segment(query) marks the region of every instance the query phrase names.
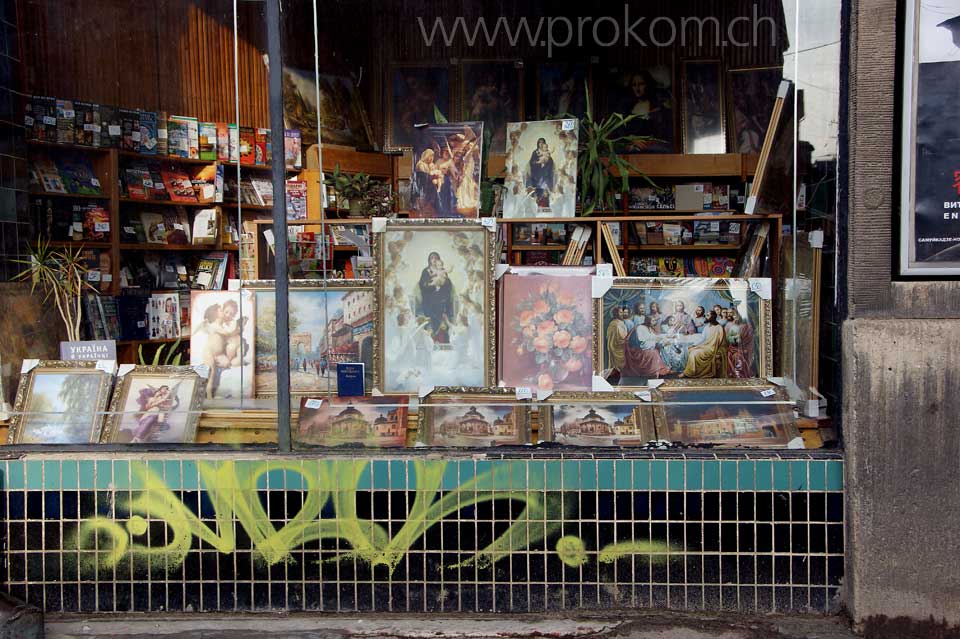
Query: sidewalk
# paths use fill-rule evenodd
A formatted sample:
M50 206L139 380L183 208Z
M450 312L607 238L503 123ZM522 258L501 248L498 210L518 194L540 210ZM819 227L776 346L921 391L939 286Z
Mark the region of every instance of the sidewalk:
M95 637L103 639L138 639L157 636L175 639L334 639L378 637L395 638L455 638L484 639L530 637L636 639L847 639L855 637L843 620L835 617L767 616L753 617L733 614L661 612L611 611L607 613L584 613L575 617L532 615L394 615L382 614L362 616L344 615L164 615L111 617L107 616L47 616L46 639L68 639Z

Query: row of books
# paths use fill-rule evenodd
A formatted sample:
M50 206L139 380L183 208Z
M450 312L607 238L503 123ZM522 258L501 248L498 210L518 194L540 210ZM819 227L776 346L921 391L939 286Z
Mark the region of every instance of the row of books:
M162 211L142 211L135 215L128 216L123 222L120 229L121 243L151 244L167 246L174 245L182 246L187 245L206 246L215 245L220 232L221 216L218 208L195 210L192 222L188 212L183 206L167 207Z
M628 196L628 208L637 211L654 210L730 210L733 205L742 206L746 200L739 188L726 184L717 184L710 182L694 182L663 187L637 186L630 189Z
M95 340L128 340L173 339L189 336L189 317L190 291L152 294L132 291L118 296L101 295L94 292L86 292L83 297L83 321L85 338Z
M222 251L212 251L205 254L163 252L148 252L124 255L120 270L120 289L139 289L143 291L166 290L222 290L226 281L236 278L236 258L232 252Z
M651 277L703 277L726 278L733 277L736 264L736 259L724 256L638 256L630 258L627 270L628 276Z
M78 202L38 195L33 195L30 200L31 217L40 236L48 240L59 241L76 241L109 242L111 237L110 212L99 202L82 201Z
M25 105L25 125L30 138L42 141L119 149L143 154L226 162L238 162L245 165L269 166L272 160L270 129L250 127L224 122L201 122L197 118L144 110L118 107L78 100L69 100L46 96L32 96ZM284 130L284 156L287 169L302 169L301 135L299 130Z
M104 195L104 191L91 163L80 155L70 153L54 158L46 154L42 153L31 157L29 172L29 186L32 191L40 191L53 194L69 194L95 196Z
M147 201L170 201L184 203L210 203L223 201L224 167L220 165L208 165L192 171L188 171L171 163L137 161L121 167L120 172L120 196L126 198Z
M673 222L639 221L633 223L633 229L636 242L641 245L668 245L720 244L727 245L740 243L742 224L736 221L718 220L690 220Z

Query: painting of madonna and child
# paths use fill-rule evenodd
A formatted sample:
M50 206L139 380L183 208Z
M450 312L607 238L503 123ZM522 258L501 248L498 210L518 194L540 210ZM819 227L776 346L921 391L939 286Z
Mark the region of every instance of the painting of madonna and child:
M352 443L378 447L401 447L405 445L408 426L408 396L387 396L342 398L334 396L321 399L302 398L297 427L293 434L294 442L301 445L337 445Z
M577 119L508 123L507 134L503 215L507 218L550 217L571 217L575 215L576 197L578 134L579 127Z
M418 128L413 153L413 179L411 183L411 218L475 218L479 215L481 166L483 135L483 121L425 125Z
M248 291L239 292L213 291L208 292L194 291L191 295L191 337L190 362L191 366L206 365L210 372L206 385L206 399L223 399L236 400L253 397L254 381L253 357L254 337L254 303L252 294Z
M381 344L390 345L383 351L381 376L383 392L415 393L421 388L445 385L464 386L492 386L493 382L493 346L487 338L494 314L491 302L493 234L481 225L452 222L424 225L415 220L408 223L393 222L379 235L377 249L382 271L379 310Z
M597 353L602 361L594 364L611 384L626 388L643 387L652 379L754 378L771 374L772 352L769 339L771 318L770 302L751 290L748 280L621 278L609 289L595 307L595 323L602 327L603 335Z

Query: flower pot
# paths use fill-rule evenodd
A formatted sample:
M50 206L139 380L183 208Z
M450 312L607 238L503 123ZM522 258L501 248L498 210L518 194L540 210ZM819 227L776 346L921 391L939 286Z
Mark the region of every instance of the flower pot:
M354 200L350 200L349 205L348 212L348 216L356 218L364 217L367 211L364 206L364 202L359 199Z

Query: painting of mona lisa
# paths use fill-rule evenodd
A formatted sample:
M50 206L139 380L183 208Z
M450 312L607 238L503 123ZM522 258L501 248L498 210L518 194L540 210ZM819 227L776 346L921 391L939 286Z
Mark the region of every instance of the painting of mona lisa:
M391 220L383 232L375 234L375 254L378 260L378 293L379 343L381 347L377 364L382 392L414 393L423 388L443 385L466 386L493 386L495 362L492 329L494 324L493 273L494 234L474 220L424 220Z

